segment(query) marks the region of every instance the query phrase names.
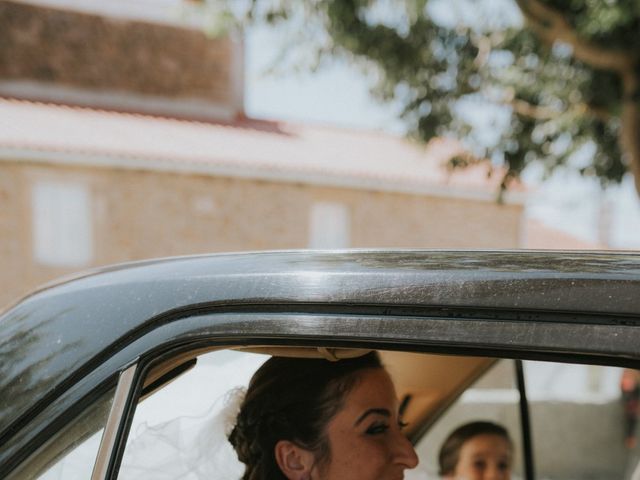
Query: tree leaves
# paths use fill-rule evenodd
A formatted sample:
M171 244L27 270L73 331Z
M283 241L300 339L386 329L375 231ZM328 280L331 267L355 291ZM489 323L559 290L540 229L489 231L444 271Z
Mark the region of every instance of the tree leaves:
M253 21L280 22L286 20L318 25L328 34L317 44L312 34L305 43L292 48L313 49L321 55L343 55L379 72L379 81L372 92L382 100L399 102L404 106L402 115L412 136L427 141L437 135L450 135L461 139L472 153L502 160L507 168L507 178L516 177L531 162L542 163L548 174L558 167L576 165L581 174L599 177L603 184L620 181L629 164L640 172L640 142L633 142L633 133L627 127L640 119L640 100L633 100L635 92L640 95L640 63L640 2L635 0L515 0L527 22L501 11L504 18L482 18L484 1L447 0L447 7L462 13L455 23L438 21L435 14L438 0L315 0L308 2L289 0L252 0L250 10ZM461 105L468 105L471 97L486 109L507 109L511 118L494 141L487 142L467 118ZM620 144L621 134L626 139L624 156ZM621 119L622 104L625 111L625 123Z

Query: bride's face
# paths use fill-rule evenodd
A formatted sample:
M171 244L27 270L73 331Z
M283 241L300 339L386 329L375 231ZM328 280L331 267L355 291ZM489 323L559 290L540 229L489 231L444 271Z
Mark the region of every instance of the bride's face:
M330 449L330 460L311 475L313 480L399 480L404 478L404 470L414 468L419 462L413 447L401 430L396 393L392 382L387 372L383 369L365 370L360 376L358 383L346 397L343 408L331 419L327 426L327 433Z

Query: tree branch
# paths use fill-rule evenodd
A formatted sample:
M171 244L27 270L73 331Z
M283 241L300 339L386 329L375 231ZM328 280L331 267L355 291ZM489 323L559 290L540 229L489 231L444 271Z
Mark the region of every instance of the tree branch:
M586 63L597 69L610 70L622 73L634 68L640 56L637 49L631 49L627 51L611 48L607 48L579 37L576 31L567 21L561 12L547 5L540 0L515 0L531 27L539 36L542 40L549 44L559 41L569 44L573 49L573 56L577 59Z
M640 195L640 137L638 133L640 130L640 100L638 97L640 94L640 75L629 72L622 76L624 95L622 102L620 137L619 141L625 158L634 177L636 190Z
M584 62L594 68L616 72L620 76L623 87L623 96L621 104L619 144L622 150L626 162L634 178L636 190L640 195L640 137L638 133L640 129L640 76L638 72L640 61L640 50L636 48L631 48L627 51L611 48L606 48L579 37L575 30L558 10L552 8L540 0L515 0L522 11L532 29L545 43L552 44L556 41L562 41L572 46L574 58ZM598 117L608 113L586 105L586 111Z
M612 117L611 113L604 108L591 105L585 102L584 107L587 113L601 121L606 122L611 121Z
M515 113L521 116L538 120L547 120L556 117L562 113L556 109L548 107L534 105L523 100L518 99L514 99L506 103L512 107Z
M517 98L514 89L508 88L501 97L497 99L497 102L512 108L513 112L520 116L536 120L548 120L560 116L564 111L551 107L536 105L522 99Z
M595 107L583 102L574 104L567 110L562 110L550 107L535 105L521 99L514 98L507 96L502 101L502 103L511 107L516 114L528 118L535 120L550 120L558 117L563 114L568 113L575 115L590 115L603 121L607 121L611 119L611 115L604 109Z

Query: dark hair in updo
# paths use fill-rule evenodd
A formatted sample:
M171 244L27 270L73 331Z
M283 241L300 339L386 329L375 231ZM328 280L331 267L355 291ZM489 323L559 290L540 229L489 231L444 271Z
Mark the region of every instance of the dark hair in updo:
M479 435L497 435L503 437L513 449L513 444L508 432L503 426L487 421L475 421L463 425L457 428L447 437L442 446L439 453L439 476L453 475L459 460L462 446L470 439Z
M275 459L275 446L278 441L287 440L314 453L317 462L321 464L329 460L330 452L325 430L329 421L342 407L345 397L355 386L362 370L383 368L376 351L363 356L333 362L323 359L272 357L257 370L251 379L234 428L228 436L239 458L246 466L242 480L286 480Z

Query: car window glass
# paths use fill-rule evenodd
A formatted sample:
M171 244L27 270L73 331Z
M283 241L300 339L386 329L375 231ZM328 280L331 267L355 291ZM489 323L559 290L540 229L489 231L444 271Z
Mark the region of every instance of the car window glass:
M74 445L71 451L49 468L41 475L37 477L40 480L53 480L69 478L90 478L103 431L103 429L101 429L83 441Z
M439 478L438 455L440 447L451 432L458 427L471 421L490 421L504 426L508 431L514 443L514 449L515 453L512 478L522 478L521 429L519 411L519 395L515 382L515 373L513 361L509 360L500 360L457 399L434 423L416 445L416 450L420 459L420 463L415 471L407 472L406 479L428 479Z
M10 475L9 480L32 480L87 479L91 477L102 435L110 412L115 391L113 387L97 399L76 418L55 434L41 447Z
M640 377L637 371L618 368L589 365L577 365L543 362L525 362L525 373L531 420L537 477L552 480L560 479L565 480L590 478L607 479L629 479L638 462L637 433L636 422L640 397Z
M194 367L142 400L137 406L131 426L118 476L119 479L162 478L172 479L177 478L240 478L244 469L226 438L225 431L231 419L235 418L234 399L237 389L246 387L251 376L268 357L264 355L224 350L201 355Z

